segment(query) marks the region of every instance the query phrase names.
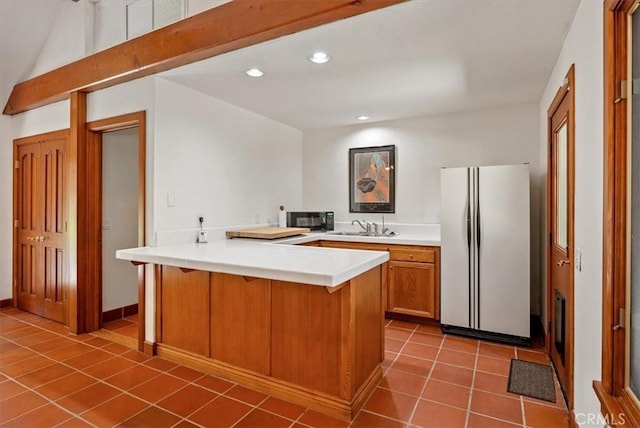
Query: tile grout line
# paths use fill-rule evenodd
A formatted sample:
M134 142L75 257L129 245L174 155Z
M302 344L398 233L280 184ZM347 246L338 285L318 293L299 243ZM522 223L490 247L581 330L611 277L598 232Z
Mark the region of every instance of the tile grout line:
M149 358L143 361L139 361L133 358L124 357L123 355L136 350L127 350L121 353L103 348L107 347L114 342L108 341L108 345L97 346L86 342L99 336L89 334L91 337L81 340L67 333L49 329L38 324L34 324L11 315L1 314L3 318L11 319L24 325L25 326L10 331L11 333L28 328L38 329L25 336L17 336L12 339L0 335L2 342L10 343L17 346L16 350L23 349L33 354L27 358L30 358L38 356L52 362L52 364L25 373L21 373L20 376L24 376L49 367L54 364L59 364L72 370L71 372L50 380L44 383L35 385L30 387L16 380L16 377L5 375L4 381L11 380L27 390L4 399L9 399L28 391L32 392L46 400L45 404L41 405L11 419L14 420L44 407L48 404L52 404L71 416L56 425L60 425L77 418L92 425L93 425L81 416L61 406L55 401L36 391L36 389L77 373L96 381L94 384L101 383L106 385L115 389L121 393L106 401L111 401L117 397L124 395L139 400L147 405L144 409L128 417L120 423L135 417L141 413L153 407L159 409L175 416L178 420L175 425L185 421L201 426L192 421L188 418L222 396L231 400L241 403L250 407L249 411L232 425L236 426L248 417L256 409L283 419L290 422L289 427L298 423L304 425L301 420L311 410L307 407L294 420L284 415L273 412L259 407L272 396L268 395L256 405L251 404L225 394L236 385L240 385L232 382L233 386L231 386L221 393L215 390L210 389L202 385L195 383L209 375L209 373L196 371L202 375L191 380L175 375L169 372L179 367L183 367L194 370L186 366L177 365L166 370L162 370L158 368L144 364L154 358ZM443 349L448 350L445 346L447 335L440 336L427 332L418 331L419 325L416 324L412 329L403 328L397 328L392 325L393 320L389 320L385 326L385 330L389 328L408 331L410 335L402 341L402 345L391 361L389 366L384 370L384 374L388 374L391 369L401 356L409 357L424 361L430 361L432 364L426 377L419 396L415 397L416 401L408 421L403 421L381 414L363 408L355 415L354 420L349 424L352 425L360 414L364 412L391 421L397 421L409 426L413 418L421 401L427 401L454 408L458 407L431 400L421 398L428 384L432 379L432 375L435 369L435 365L439 364L438 359L441 355ZM209 391L215 394L214 398L188 415L183 417L172 412L157 405L157 403L177 392L175 391L168 395L154 402L150 402L129 392L138 386L148 383L162 375L165 374L177 379L188 382L181 390L190 385ZM33 344L30 346L36 346L42 343L63 339L68 339L73 342L59 347L48 350L44 348L45 352L51 353L82 342L90 348L85 352L67 357L66 360L79 357L85 354L99 349L111 355L108 359L80 369L49 356L43 352L35 350L27 346L17 343L13 339L26 337L47 332L53 335L54 337ZM141 366L154 371L158 374L127 390L111 384L105 380L130 369ZM410 341L414 337L416 333L431 335L436 337L440 337L439 346L435 347L437 350L434 361L427 358L404 354L408 344L414 344L422 346L433 346L427 344ZM478 341L476 345L476 351L475 355L464 350L456 349L449 349L449 351L457 352L474 355L474 361L473 374L465 421L465 426L468 426L471 414L477 414L498 421L512 424L514 422L471 411L470 407L477 374L478 373L487 373L494 376L507 377L498 373L486 372L482 370L478 370L478 364L480 356L480 349L483 342ZM83 371L100 364L113 360L116 356L129 361L133 365L115 373L111 373L104 379L97 378ZM518 396L522 414L523 421L521 426L526 427L526 417L524 407L528 401L522 396ZM550 404L534 401L537 404L560 410L567 410ZM376 387L409 396L413 395L380 386L379 383ZM440 364L460 368L468 368L465 366L443 362ZM507 395L483 390L485 392L504 397L513 398ZM102 404L101 403L91 408L85 409L81 409L82 414L87 412ZM75 391L57 399L59 400L79 392ZM496 360L503 360L503 358L496 358L493 356L482 356L484 357ZM412 372L407 372L403 370L397 370L400 372L410 374L416 376L420 376ZM444 383L460 386L454 382L442 381ZM514 350L517 359L519 349L515 346ZM19 359L11 364L19 363ZM219 378L212 375L210 375L215 378ZM399 339L389 338L395 340Z
M444 345L447 335L443 335L439 347L432 365L426 378L425 384L423 386L419 396L414 406L407 422L407 428L412 424L413 419L422 399L422 397L430 380L431 380L431 376L434 370L437 363L437 360Z
M469 424L470 415L471 411L471 405L473 397L473 392L475 383L476 371L477 369L480 350L480 341L478 341L476 348L476 353L474 361L474 365L472 375L472 379L471 384L469 390L469 395L466 412L465 419L465 428L467 428Z

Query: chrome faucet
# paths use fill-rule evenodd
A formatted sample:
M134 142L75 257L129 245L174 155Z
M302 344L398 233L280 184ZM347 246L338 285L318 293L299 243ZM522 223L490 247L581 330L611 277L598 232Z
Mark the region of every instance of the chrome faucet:
M374 235L378 235L379 233L379 225L377 223L373 222L372 221L373 231Z
M364 220L363 221L366 225L366 226L359 220L353 220L351 223L352 225L357 224L364 230L365 230L368 235L371 231L371 224Z

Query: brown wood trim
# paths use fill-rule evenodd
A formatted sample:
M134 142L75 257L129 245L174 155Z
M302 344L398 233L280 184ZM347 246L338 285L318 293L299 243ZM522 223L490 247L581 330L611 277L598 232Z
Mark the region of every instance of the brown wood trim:
M601 381L594 381L593 386L602 408L602 413L609 418L609 425L616 425L616 419L624 426L640 426L640 406L625 388L626 354L626 347L625 329L612 329L617 323L618 309L626 307L627 245L627 179L628 175L627 100L622 98L620 82L628 79L628 25L627 16L636 0L605 0L603 17L604 39L604 194L603 221L602 362Z
M108 311L102 312L102 316L101 319L103 324L109 322L124 318L138 313L138 303L114 309Z
M6 299L0 300L0 309L5 308L11 307L15 307L13 303L13 298L10 298Z
M124 346L133 350L137 350L137 341L135 338L127 336L105 329L100 329L91 333L97 336L102 338Z
M163 342L162 331L162 266L160 265L154 265L154 279L155 283L154 287L155 291L155 332L154 330L155 338L155 343Z
M619 401L624 413L625 423L630 424L626 426L640 427L640 406L638 406L637 402L626 387L622 392Z
M598 381L593 381L593 388L597 397L601 404L601 412L605 420L609 426L633 426L631 427L639 426L637 422L632 419L628 419L624 409L621 404L621 400L617 397L611 395L607 392L603 383ZM630 425L626 425L628 421Z
M101 319L101 324L102 324L114 321L123 318L122 313L122 309L124 308L118 308L102 312Z
M102 148L102 133L137 127L138 129L138 246L146 246L146 120L146 111L140 111L94 121L86 123L87 138L93 141L96 149L93 158L101 168L89 169L87 173L92 173L93 179L101 182ZM131 262L138 267L138 351L144 351L145 334L145 316L146 310L145 297L146 291L145 268L144 264L137 262ZM86 198L90 204L87 210L93 213L98 222L96 226L100 229L102 208L102 193L101 185L96 190L97 198ZM93 268L94 281L88 286L94 295L102 296L101 265L95 264ZM93 250L101 253L101 245L97 245ZM101 300L97 312L101 310ZM99 258L101 264L101 254Z
M12 115L68 98L70 93L77 91L91 92L142 77L273 39L331 22L395 4L405 0L319 0L302 2L298 0L244 0L227 3L84 58L44 74L15 85L4 109L3 114Z
M69 160L68 189L68 213L69 229L68 233L69 273L69 292L68 325L71 332L75 334L83 333L85 329L84 320L84 305L85 297L83 287L78 285L83 283L79 272L81 265L78 258L82 253L79 248L80 244L80 235L79 226L80 216L78 211L80 207L78 181L80 177L79 168L79 148L84 146L86 138L85 127L87 106L85 93L75 91L71 93L70 100Z
M357 406L361 406L375 388L382 377L382 370L379 365L370 375L351 401L341 399L331 395L316 391L263 375L239 368L165 345L157 342L157 355L162 358L183 365L235 382L278 398L334 416L348 422L355 415Z
M138 314L139 306L137 303L135 304L129 305L122 308L123 316L123 318Z
M579 428L579 426L577 422L576 421L576 416L575 409L572 409L569 414L569 422L570 428Z
M326 291L330 294L332 294L338 291L344 287L347 283L347 282L331 287L325 287Z
M148 341L144 341L143 351L142 352L148 355L154 356L156 353L157 344Z
M603 279L602 336L602 371L600 387L608 393L612 393L613 375L613 333L611 329L613 318L613 305L611 299L613 295L614 258L615 238L614 208L615 180L615 152L614 148L615 132L614 120L615 80L615 60L614 13L610 4L615 3L616 8L619 1L606 0L604 6L604 96L604 137L604 150L603 217Z

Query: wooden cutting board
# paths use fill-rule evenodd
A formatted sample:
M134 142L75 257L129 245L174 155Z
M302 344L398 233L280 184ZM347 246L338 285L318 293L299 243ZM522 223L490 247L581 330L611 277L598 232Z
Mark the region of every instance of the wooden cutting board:
M288 237L310 232L310 228L288 227L261 227L263 228L258 228L235 230L226 231L226 236L230 239L235 237L244 238L269 239L274 239Z

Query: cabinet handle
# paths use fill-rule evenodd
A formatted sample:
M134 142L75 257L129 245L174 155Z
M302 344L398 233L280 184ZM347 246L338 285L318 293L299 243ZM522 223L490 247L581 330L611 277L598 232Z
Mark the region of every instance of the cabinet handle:
M28 241L34 241L34 237L30 237L30 236L26 238Z

